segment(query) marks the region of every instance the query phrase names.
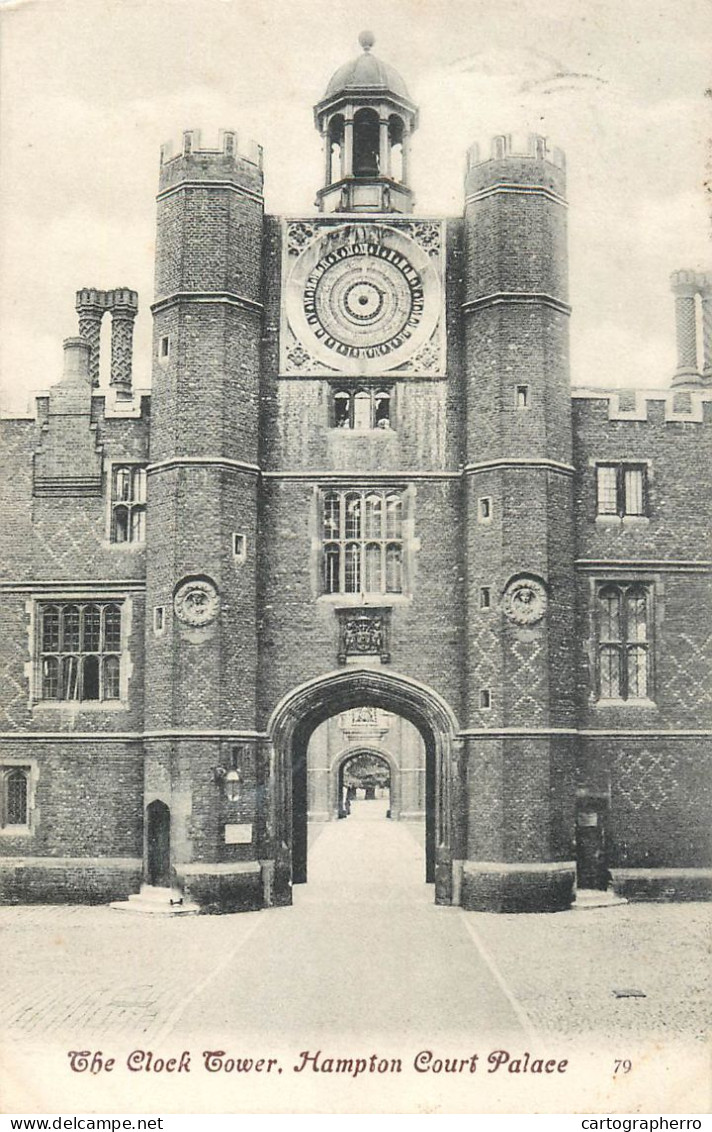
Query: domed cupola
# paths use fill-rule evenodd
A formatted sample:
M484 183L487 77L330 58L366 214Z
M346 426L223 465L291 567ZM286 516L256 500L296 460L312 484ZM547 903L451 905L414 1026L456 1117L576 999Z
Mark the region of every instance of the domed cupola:
M413 195L408 184L408 156L410 136L417 125L417 108L411 100L404 80L396 70L370 53L375 39L371 32L362 32L358 39L364 53L338 69L330 80L324 98L314 107L315 123L324 140L325 158L325 187L318 191L317 204L321 212L407 213L412 211Z

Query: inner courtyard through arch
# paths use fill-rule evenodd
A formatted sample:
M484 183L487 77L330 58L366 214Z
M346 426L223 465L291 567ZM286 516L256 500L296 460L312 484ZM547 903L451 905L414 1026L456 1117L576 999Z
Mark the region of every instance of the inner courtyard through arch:
M329 887L341 877L367 889L369 880L391 882L412 888L420 886L424 895L426 881L433 881L433 837L428 834L432 825L432 791L425 742L417 727L403 716L373 705L361 704L333 714L315 727L307 743L305 792L300 790L296 780L293 800L295 831L306 818L306 851L308 862L302 878L314 885ZM299 875L299 862L295 860L295 882ZM312 852L318 839L319 852Z

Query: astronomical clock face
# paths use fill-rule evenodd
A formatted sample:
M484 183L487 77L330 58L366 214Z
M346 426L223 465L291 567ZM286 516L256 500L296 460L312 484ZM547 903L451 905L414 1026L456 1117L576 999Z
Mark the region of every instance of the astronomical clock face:
M281 339L281 372L286 375L382 375L388 373L438 376L444 373L444 334L442 312L443 236L439 222L392 219L387 222L286 221Z

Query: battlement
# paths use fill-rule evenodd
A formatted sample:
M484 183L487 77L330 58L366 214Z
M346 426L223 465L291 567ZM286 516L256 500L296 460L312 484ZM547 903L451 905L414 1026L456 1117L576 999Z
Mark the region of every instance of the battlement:
M250 138L244 149L240 149L237 132L220 128L217 135L217 144L213 146L202 146L202 131L198 129L184 130L179 140L171 139L162 145L160 152L160 163L162 167L183 158L203 158L215 163L223 159L229 162L245 163L253 166L261 172L263 168L263 148Z
M611 390L579 387L571 390L572 398L579 401L586 400L606 403L608 421L646 422L650 420L650 407L653 402L664 407L664 423L705 423L705 418L710 419L710 411L705 412L705 404L712 405L712 390L700 389L675 390L657 389L652 390L628 389Z
M161 147L159 186L159 194L172 191L182 184L202 182L215 184L228 183L237 186L245 192L261 199L263 184L263 152L261 147L250 140L245 154L239 152L237 135L234 131L222 130L218 131L217 144L214 148L204 147L201 142L201 132L197 130L188 130L183 132L181 144L177 147L169 141Z
M518 135L514 133L494 136L489 143L489 155L483 156L484 147L475 142L467 151L467 171L478 165L493 161L517 159L531 159L548 163L565 172L566 162L564 151L557 147L550 147L546 137L535 134Z

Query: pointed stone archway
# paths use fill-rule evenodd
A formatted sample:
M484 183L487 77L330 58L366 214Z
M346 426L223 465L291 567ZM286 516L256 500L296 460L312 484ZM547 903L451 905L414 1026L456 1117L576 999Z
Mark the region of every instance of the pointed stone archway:
M460 794L456 755L459 750L457 719L446 701L430 687L399 674L371 668L348 668L314 679L292 690L275 708L267 729L269 760L267 803L267 835L274 848L275 867L272 898L275 904L291 904L291 885L307 881L307 772L306 758L309 739L315 728L330 716L357 706L373 706L404 717L416 727L424 740L426 756L426 882L435 883L435 903L453 903L453 861L461 856L462 835L459 800Z
M371 746L367 743L358 743L349 746L336 754L329 765L329 804L331 813L335 814L339 812L344 772L350 762L363 755L382 762L389 772L389 814L400 802L400 768L399 764L391 752L386 749Z

